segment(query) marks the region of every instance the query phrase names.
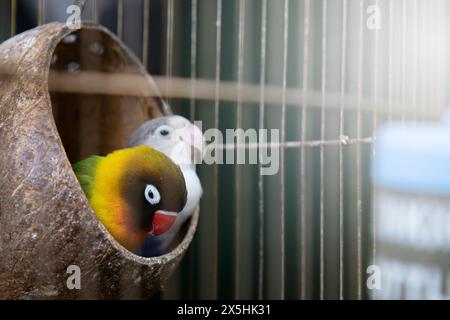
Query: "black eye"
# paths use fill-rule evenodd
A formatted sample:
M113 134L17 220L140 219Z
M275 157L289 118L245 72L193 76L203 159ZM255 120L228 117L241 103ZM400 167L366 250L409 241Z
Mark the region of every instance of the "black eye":
M165 137L169 136L173 129L169 126L167 125L163 125L156 129L157 134L158 134Z

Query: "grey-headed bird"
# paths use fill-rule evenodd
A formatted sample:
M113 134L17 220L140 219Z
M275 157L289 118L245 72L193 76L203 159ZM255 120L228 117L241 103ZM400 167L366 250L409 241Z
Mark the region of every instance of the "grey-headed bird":
M147 257L157 256L167 253L178 232L183 224L193 213L198 205L203 192L199 178L195 170L195 164L194 159L200 155L203 149L204 141L201 130L187 119L181 116L175 115L156 118L148 121L139 127L129 139L128 146L131 147L142 145L148 146L160 151L172 159L173 162L180 166L183 175L185 180L187 193L187 202L183 209L178 215L175 222L169 230L163 234L158 236L148 236L145 241L144 245L140 248L140 255Z

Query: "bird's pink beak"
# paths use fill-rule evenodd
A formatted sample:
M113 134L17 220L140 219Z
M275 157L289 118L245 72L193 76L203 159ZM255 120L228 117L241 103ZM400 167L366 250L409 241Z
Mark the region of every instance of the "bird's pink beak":
M202 152L204 140L203 142L203 135L201 131L198 127L193 124L189 123L182 130L180 135L182 140L184 141L192 147L196 148L200 152Z
M178 215L174 212L159 210L155 212L152 223L152 231L150 231L150 235L154 236L158 236L168 231L175 221L177 216Z

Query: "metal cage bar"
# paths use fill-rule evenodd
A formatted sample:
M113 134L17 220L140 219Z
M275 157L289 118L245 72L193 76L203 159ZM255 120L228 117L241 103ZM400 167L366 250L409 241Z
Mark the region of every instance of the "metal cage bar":
M258 207L259 219L259 244L258 253L259 257L258 262L258 297L260 300L264 298L264 260L265 238L265 234L264 230L265 226L264 209L264 178L262 174L262 165L259 163L259 175L258 180L259 200ZM259 129L265 128L265 96L266 68L267 37L267 0L262 0L261 23L261 39L260 86L259 116Z
M117 0L117 37L118 35L119 39L123 39L123 16L124 4L124 0Z
M356 147L356 184L357 202L356 206L357 214L357 272L358 270L357 279L357 298L362 300L362 267L363 263L362 250L362 196L362 178L361 149L361 145L357 144ZM361 104L363 92L363 59L364 27L363 28L364 21L364 0L360 0L359 7L359 31L358 36L359 40L358 61L358 85L357 90L359 105L357 113L357 124L356 133L359 140L362 136L362 119Z
M195 115L196 109L195 110L196 103L195 99L196 91L197 66L197 36L198 28L197 24L198 16L197 18L198 12L198 4L197 0L192 0L191 7L191 42L190 47L191 53L190 51L191 57L190 65L191 71L191 95L192 95L190 103L190 116L193 121L195 119ZM216 64L218 63L217 56L216 57ZM216 41L216 50L218 45Z
M221 68L221 55L222 47L221 43L222 39L221 35L222 31L222 0L217 0L216 23L216 59L215 82L215 90L214 113L214 127L219 129L220 122L219 115L220 101L219 96L220 90ZM214 226L215 231L214 246L215 251L213 259L214 267L214 284L216 288L216 297L218 297L218 278L219 258L218 254L219 250L219 201L219 169L217 163L214 167L214 207Z
M246 4L245 0L239 0L238 43L238 60L237 79L238 83L236 103L236 128L242 128L242 87L244 79L244 60L245 38L245 24ZM234 241L235 249L235 279L234 287L235 285L234 299L240 299L240 254L241 224L241 212L240 208L241 200L241 173L240 166L236 164L235 171L235 237Z
M389 107L388 114L388 123L392 123L393 119L392 118L393 92L393 70L394 66L393 61L393 44L394 46L393 39L394 20L393 9L393 1L389 1L389 33L388 40L389 44L388 73L388 103Z
M166 78L167 80L165 86L165 96L170 105L169 93L170 87L170 80L173 75L173 34L174 30L173 27L174 21L173 17L174 13L174 0L167 0L167 9L166 30L167 34L166 39Z
M143 37L142 44L143 42L142 49L142 58L143 64L146 69L148 69L148 61L149 39L150 17L150 0L144 0L143 13Z
M45 5L44 0L38 0L38 15L37 17L38 25L42 25L44 22L44 10Z
M320 268L319 291L319 296L322 301L324 299L325 291L325 216L325 198L325 155L325 146L322 142L320 146L320 223L320 250ZM327 0L324 0L322 6L322 40L321 73L321 133L320 135L321 141L325 141L326 110L325 106L326 94L327 68L327 12L328 8L327 4Z
M17 21L16 23L17 17L17 0L11 0L11 13L10 11L11 16L10 33L11 37L13 37L16 33L16 29Z
M286 247L285 243L286 239L285 222L286 207L285 202L285 151L283 148L280 153L280 203L280 251L281 255L280 268L280 298L284 300L285 294L285 283ZM283 27L283 40L282 85L281 114L281 143L286 142L286 99L287 77L288 50L289 32L289 0L284 0Z
M300 281L301 285L300 296L303 300L306 298L307 291L306 280L306 258L307 254L306 239L306 229L307 231L306 221L306 154L305 145L301 148L300 173L300 183L301 187L300 204L300 244L301 256ZM308 79L309 30L310 26L310 0L304 0L304 23L303 27L304 31L303 36L303 77L302 82L303 94L301 116L301 134L300 141L306 141L307 123L307 101Z
M344 299L344 176L343 167L344 161L343 144L339 144L339 299ZM341 55L341 83L340 87L341 97L339 121L339 129L340 139L345 138L344 125L344 102L346 74L346 61L347 39L347 0L343 0L342 11L342 32Z

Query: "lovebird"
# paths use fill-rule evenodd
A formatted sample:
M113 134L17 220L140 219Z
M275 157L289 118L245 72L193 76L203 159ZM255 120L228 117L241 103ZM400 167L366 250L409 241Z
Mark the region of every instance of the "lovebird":
M154 148L162 152L171 158L180 167L186 183L187 193L187 203L168 232L158 236L149 236L140 250L141 255L147 257L158 256L167 252L184 222L192 215L199 203L203 190L198 176L195 169L194 156L201 155L204 143L204 139L201 130L187 119L181 116L175 115L170 116L164 116L147 121L136 130L129 139L128 147L144 145Z
M73 168L83 190L95 214L114 238L127 249L133 252L142 245L147 235L159 236L167 231L175 221L177 216L185 206L187 199L185 182L180 168L164 154L152 148L144 146L122 149L111 153L104 157L94 155L75 164Z

